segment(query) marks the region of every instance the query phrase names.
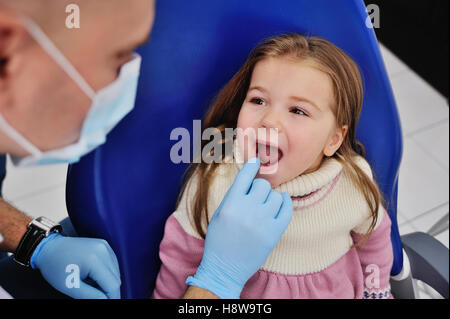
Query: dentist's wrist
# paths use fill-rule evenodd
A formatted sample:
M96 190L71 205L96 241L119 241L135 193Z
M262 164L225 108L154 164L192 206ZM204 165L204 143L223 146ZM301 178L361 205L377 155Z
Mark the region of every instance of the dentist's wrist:
M37 268L36 261L42 249L48 242L53 240L58 237L62 237L63 236L58 233L51 233L51 234L43 239L42 240L38 245L34 251L30 259L30 265L32 269L36 269Z
M30 267L30 261L37 248L41 242L52 234L61 232L62 229L60 225L44 217L39 217L34 219L28 224L27 229L25 233L22 237L15 251L14 256L14 260L18 263L26 267Z

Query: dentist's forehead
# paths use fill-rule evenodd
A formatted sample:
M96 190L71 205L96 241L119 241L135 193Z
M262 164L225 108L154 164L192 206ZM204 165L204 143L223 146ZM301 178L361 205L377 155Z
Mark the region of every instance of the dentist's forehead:
M148 35L148 31L151 23L154 17L154 12L155 0L78 0L74 2L73 0L0 0L0 6L9 8L20 14L25 15L31 18L47 33L53 34L57 36L58 32L65 31L66 27L66 20L72 9L75 6L79 8L79 15L81 23L80 32L84 26L91 27L94 22L99 27L106 22L110 24L114 23L114 30L117 31L124 29L132 28L136 35L132 34L128 34L131 39L136 36L143 42ZM141 30L135 27L142 24Z
M25 16L32 19L55 45L60 50L73 62L77 60L82 61L81 64L92 70L92 66L82 59L72 56L81 50L89 57L90 63L109 63L110 66L117 62L119 67L130 59L133 51L149 40L150 34L154 19L155 0L79 0L75 1L71 0L0 0L0 6L8 8L19 15ZM75 19L75 14L79 24L77 28L67 27L67 20Z

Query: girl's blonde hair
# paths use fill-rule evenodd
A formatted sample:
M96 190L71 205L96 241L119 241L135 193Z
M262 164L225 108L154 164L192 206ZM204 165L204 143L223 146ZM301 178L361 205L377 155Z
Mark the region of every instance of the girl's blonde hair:
M342 50L330 42L320 37L306 37L293 33L269 38L256 47L250 54L247 60L234 76L219 93L203 120L203 128L216 127L222 132L222 146L226 144L225 133L225 128L236 128L238 116L249 87L253 70L256 64L263 59L271 57L289 57L302 62L308 62L313 67L329 75L333 84L335 104L333 111L338 127L348 126L348 131L345 136L342 144L332 157L341 163L355 185L360 189L366 200L370 209L372 220L370 227L360 243L368 238L376 225L379 206L383 199L377 183L368 176L364 172L354 161L353 157L357 155L365 156L364 146L356 138L356 128L362 107L363 97L363 89L360 74L357 66ZM198 174L198 182L191 209L195 228L201 237L205 239L206 231L201 225L208 224L208 213L207 204L209 189L214 177L218 165L228 165L230 164L202 163L192 163L186 172L182 188L176 204L178 206L188 182L194 173ZM202 149L210 141L202 141ZM223 151L222 158L227 154Z

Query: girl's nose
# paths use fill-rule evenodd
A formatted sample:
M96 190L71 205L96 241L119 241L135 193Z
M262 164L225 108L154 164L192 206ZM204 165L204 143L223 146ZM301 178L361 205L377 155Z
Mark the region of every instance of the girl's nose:
M268 129L277 129L280 134L282 130L282 124L280 119L275 109L268 109L265 113L260 124L260 127Z
M258 140L269 141L272 145L277 146L279 142L279 137L281 133L282 135L283 130L281 121L275 110L267 110L264 116L261 121L260 125L258 129L257 136Z

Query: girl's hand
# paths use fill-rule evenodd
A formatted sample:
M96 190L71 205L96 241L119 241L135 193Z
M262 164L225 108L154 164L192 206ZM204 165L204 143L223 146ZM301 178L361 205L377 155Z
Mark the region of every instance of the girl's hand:
M238 298L246 282L263 264L281 237L291 220L293 211L291 197L286 193L281 194L272 189L269 182L263 179L254 179L259 169L260 163L259 158L253 158L248 161L237 175L234 182L226 194L222 202L211 219L206 236L203 258L195 275L187 278L186 284L200 287L209 290L221 298Z

